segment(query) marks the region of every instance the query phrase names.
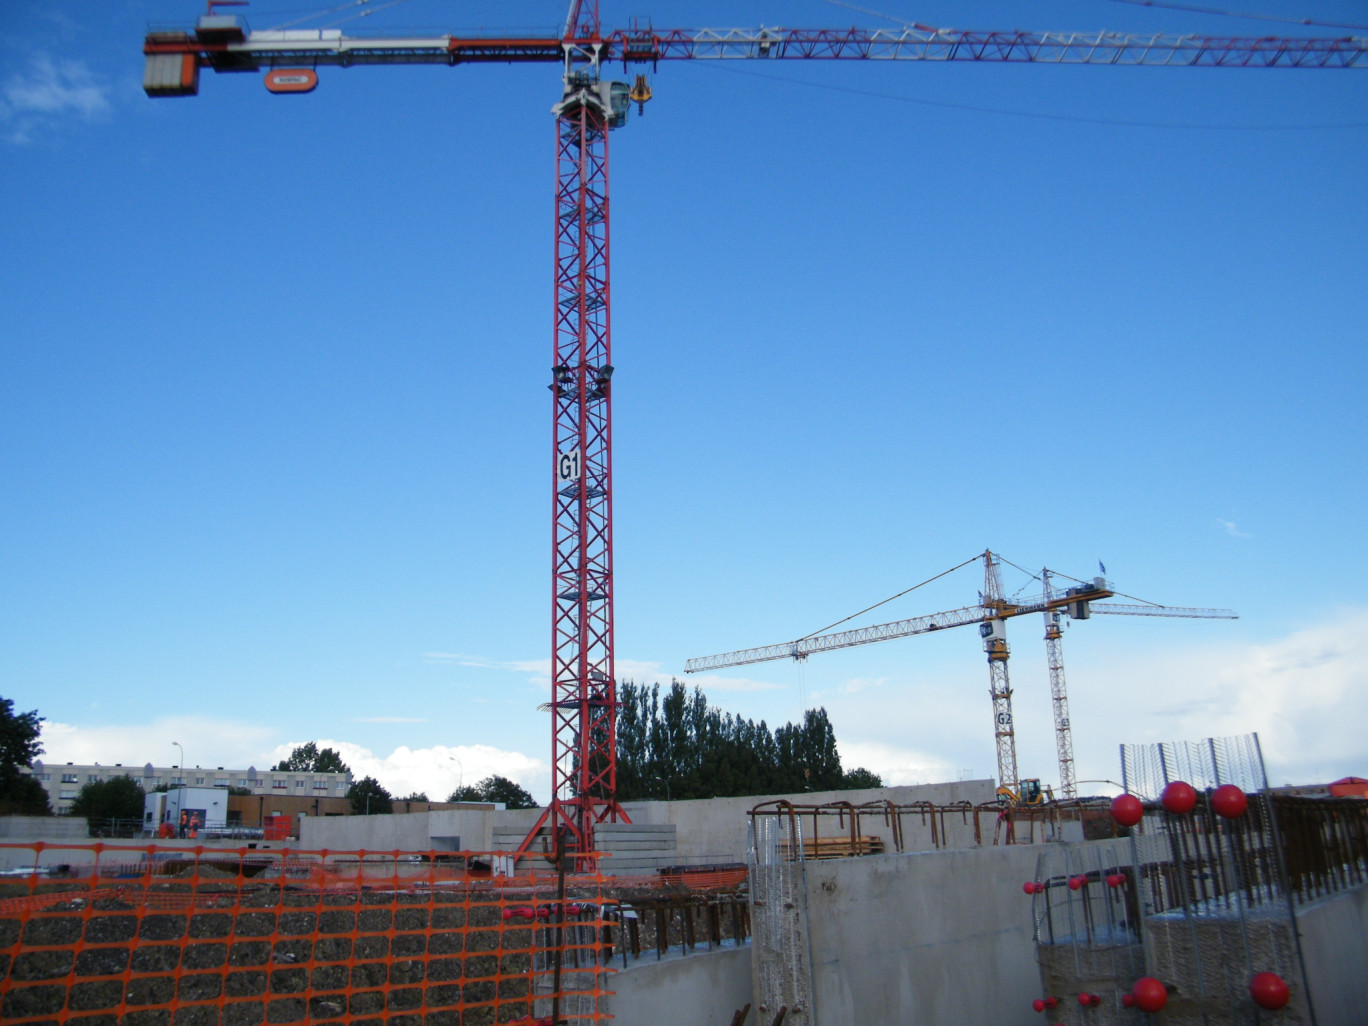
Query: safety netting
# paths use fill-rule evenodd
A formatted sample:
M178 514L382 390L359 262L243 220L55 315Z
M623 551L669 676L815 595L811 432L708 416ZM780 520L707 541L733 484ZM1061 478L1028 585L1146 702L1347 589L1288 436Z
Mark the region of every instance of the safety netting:
M8 868L0 882L0 1020L8 1024L76 1023L142 1026L240 1026L335 1021L364 1026L466 1026L508 1023L586 1022L609 1018L603 1007L620 909L604 892L605 877L597 873L495 873L508 867L507 853L299 852L281 849L17 845L0 845L0 859Z

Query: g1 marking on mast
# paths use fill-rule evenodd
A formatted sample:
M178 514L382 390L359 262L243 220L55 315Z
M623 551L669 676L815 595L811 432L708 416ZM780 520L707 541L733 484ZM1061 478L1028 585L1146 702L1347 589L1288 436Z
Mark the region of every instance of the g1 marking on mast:
M558 482L565 483L577 481L582 477L582 460L581 451L577 449L561 454L557 457L556 468Z

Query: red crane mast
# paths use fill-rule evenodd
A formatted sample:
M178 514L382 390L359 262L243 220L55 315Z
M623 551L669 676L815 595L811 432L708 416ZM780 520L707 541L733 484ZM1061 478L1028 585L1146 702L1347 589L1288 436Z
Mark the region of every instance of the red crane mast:
M592 853L595 824L627 818L616 799L614 638L613 616L608 134L625 122L631 101L650 94L601 77L610 61L628 67L668 60L737 59L901 60L1288 68L1356 68L1368 66L1368 39L1269 38L1254 39L1100 33L964 32L916 25L892 29L623 29L602 33L597 0L572 0L560 37L349 37L336 30L248 31L239 15L218 13L213 2L192 31L148 33L144 90L152 97L196 95L201 68L222 72L268 71L267 87L279 92L304 92L315 87L318 66L552 62L563 65L563 97L555 107L557 142L553 364L552 629L552 794L550 804L521 848L526 851L544 826L550 828L558 852Z

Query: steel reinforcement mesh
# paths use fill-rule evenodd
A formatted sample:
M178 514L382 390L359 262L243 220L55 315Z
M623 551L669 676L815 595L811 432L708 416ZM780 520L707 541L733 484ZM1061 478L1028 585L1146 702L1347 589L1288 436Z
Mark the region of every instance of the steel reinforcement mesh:
M585 1022L611 1018L601 1010L612 943L600 874L491 876L494 856L449 853L295 852L287 850L35 845L0 845L6 873L0 880L0 1020L7 1024L86 1024L90 1026L236 1026L337 1021L359 1026L468 1026L509 1023Z
M1268 787L1257 733L1221 738L1209 738L1198 741L1181 741L1152 744L1121 744L1122 780L1127 791L1147 801L1158 800L1167 784L1177 780L1185 781L1199 791L1233 783L1246 792L1260 792Z
M814 1022L806 892L803 825L792 804L782 801L753 808L748 829L748 860L753 931L752 959L758 1022L800 1024Z

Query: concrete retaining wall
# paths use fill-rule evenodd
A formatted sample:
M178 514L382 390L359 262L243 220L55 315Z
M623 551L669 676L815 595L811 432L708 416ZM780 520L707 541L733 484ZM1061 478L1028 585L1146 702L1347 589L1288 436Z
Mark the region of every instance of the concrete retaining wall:
M696 953L655 962L648 957L611 976L607 984L615 993L608 1000L608 1008L620 1026L727 1026L736 1011L751 1002L751 950L748 946ZM754 1026L758 1022L753 1009L746 1026Z
M1031 899L1022 893L1022 882L1033 877L1040 849L1026 845L812 862L805 867L816 1019L820 1026L860 1026L875 1022L912 1024L991 1023L1000 1026L1038 1026L1041 1017L1030 1008L1041 987L1032 932ZM1120 842L1084 842L1118 847Z
M672 865L732 864L745 862L749 810L758 804L784 797L801 805L845 801L855 804L886 800L901 804L932 802L938 806L959 802L984 803L994 801L993 780L981 780L861 790L666 802L629 802L624 806L633 824L644 827L674 825L676 842ZM452 838L459 838L459 847L473 851L496 851L515 832L525 836L542 812L536 810L462 810L378 816L306 817L300 821L299 847L309 849L350 850L452 850ZM904 850L927 850L933 848L931 824L917 815L903 817ZM947 815L944 824L949 838L941 840L941 847L966 847L974 845L973 816ZM892 851L892 828L878 816L868 816L861 830L884 839L886 850ZM991 844L992 816L984 820L985 842ZM832 820L832 832L839 829Z
M1368 885L1323 899L1297 909L1297 923L1301 936L1314 1010L1320 1026L1361 1023L1368 1019Z
M86 839L88 835L87 820L83 817L59 816L37 817L15 816L0 817L0 840L7 841L34 840L63 840L74 841Z
M782 798L804 805L843 801L859 804L875 801L891 801L901 805L927 801L940 805L967 801L975 804L994 801L995 789L991 779L859 790L666 802L628 803L627 808L635 823L674 823L678 832L678 855L683 864L732 863L745 861L749 810L759 804ZM907 851L932 848L930 826L913 817L904 817ZM952 846L973 845L972 819L966 826L957 815L950 827L955 831ZM884 827L880 817L866 818L867 833L887 837L886 849L891 851L891 827Z

